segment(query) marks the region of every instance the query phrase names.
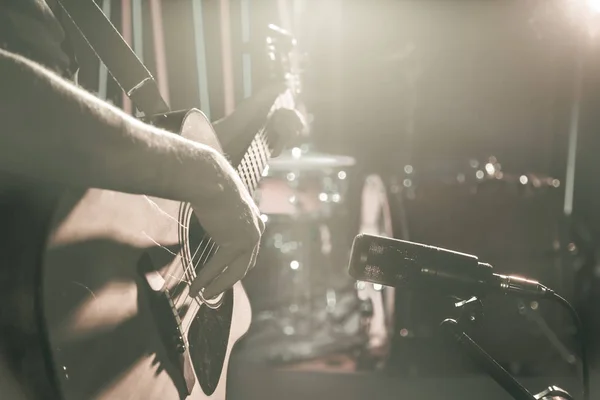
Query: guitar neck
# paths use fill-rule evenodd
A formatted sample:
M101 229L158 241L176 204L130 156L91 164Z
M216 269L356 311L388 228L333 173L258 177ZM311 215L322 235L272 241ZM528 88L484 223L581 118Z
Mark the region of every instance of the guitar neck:
M271 152L267 136L265 129L261 129L261 131L255 136L247 150L237 166L237 171L249 192L253 193L257 188L263 173L263 172L267 166L271 156Z
M251 194L257 187L264 171L267 166L272 154L272 144L265 123L252 137L249 144L246 135L243 135L236 140L231 138L228 144L224 145L225 154L227 154L230 161L237 169L239 175ZM267 116L267 121L276 110L280 108L293 108L294 104L293 93L288 90L275 99ZM280 140L280 138L275 138L275 140Z

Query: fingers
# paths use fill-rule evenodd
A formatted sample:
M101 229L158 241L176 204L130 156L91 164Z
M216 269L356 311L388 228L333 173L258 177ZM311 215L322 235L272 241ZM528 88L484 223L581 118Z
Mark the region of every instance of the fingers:
M212 281L204 290L203 295L205 299L211 299L217 296L221 293L230 288L244 277L255 257L254 257L253 253L249 253L237 258L233 263L232 262L226 270Z
M226 248L220 248L211 258L205 266L201 268L196 277L190 286L190 296L197 296L200 290L205 287L220 274L227 265L232 265L235 260L240 256L240 252L231 250Z
M236 283L245 277L246 273L255 265L258 254L259 246L258 244L252 252L237 257L233 262L229 263L228 267L214 278L207 284L202 284L198 282L198 278L193 282L191 287L195 287L193 292L190 288L190 295L196 296L200 289L204 288L203 295L204 298L209 299L213 298L231 287Z
M272 155L275 157L278 156L285 146L288 140L299 135L305 128L306 124L302 115L297 110L285 109L281 109L272 116L269 128L273 130L278 138L275 144Z

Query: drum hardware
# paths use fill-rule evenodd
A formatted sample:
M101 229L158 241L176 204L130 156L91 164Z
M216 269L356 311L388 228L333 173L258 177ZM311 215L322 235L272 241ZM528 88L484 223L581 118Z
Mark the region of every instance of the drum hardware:
M259 189L257 200L261 205L261 210L267 215L286 215L293 219L306 218L318 219L327 218L344 202L344 189L347 184L347 169L352 167L356 161L350 157L332 155L307 151L300 147L295 147L289 151L281 155L269 165L263 174L265 181ZM267 198L262 199L265 192L269 192Z
M256 317L245 342L248 355L256 361L275 363L294 363L326 356L330 354L351 354L353 358L365 360L373 348L383 348L388 338L387 327L392 318L380 315L391 308L384 305L382 287L356 286L345 270L351 242L351 235L346 235L351 214L365 214L364 209L372 209L376 212L366 218L361 217L359 230L375 231L390 235L390 222L381 223L380 219L389 217L385 190L382 180L370 176L360 188L369 195L348 194L349 186L355 161L350 157L313 152L306 146L294 148L274 160L265 172L257 202L266 222L266 229L257 268L250 272L245 282ZM376 205L358 210L349 209L353 202L371 201ZM388 211L380 212L385 204Z
M320 171L324 169L337 169L345 167L350 167L355 165L355 161L353 157L326 154L322 153L303 151L302 147L295 147L272 160L269 165L269 171L279 172L300 171Z

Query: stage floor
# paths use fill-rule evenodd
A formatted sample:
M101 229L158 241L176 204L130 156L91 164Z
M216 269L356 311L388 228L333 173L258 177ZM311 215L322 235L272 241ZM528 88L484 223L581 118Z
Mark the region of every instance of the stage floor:
M493 400L505 400L511 398L498 385L487 376L475 374L447 377L411 378L407 377L395 377L388 373L368 372L362 373L350 372L313 372L302 370L277 370L253 364L235 362L231 365L228 386L228 400L332 400L385 400L389 399L428 400L474 400L478 399ZM519 381L535 394L552 384L567 390L577 399L581 399L579 380L575 377L540 377L536 378L523 378ZM600 398L600 370L591 375L591 399Z

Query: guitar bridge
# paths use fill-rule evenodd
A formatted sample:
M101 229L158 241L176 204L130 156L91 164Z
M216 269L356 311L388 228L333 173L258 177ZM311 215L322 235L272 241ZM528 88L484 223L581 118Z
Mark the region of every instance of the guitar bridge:
M169 373L180 392L184 392L186 397L190 395L194 387L196 380L190 357L189 350L186 345L181 326L181 319L168 290L164 278L152 268L152 263L148 254L144 254L138 264L138 270L145 296L148 300L149 310L162 343L167 352L167 357L177 374Z

